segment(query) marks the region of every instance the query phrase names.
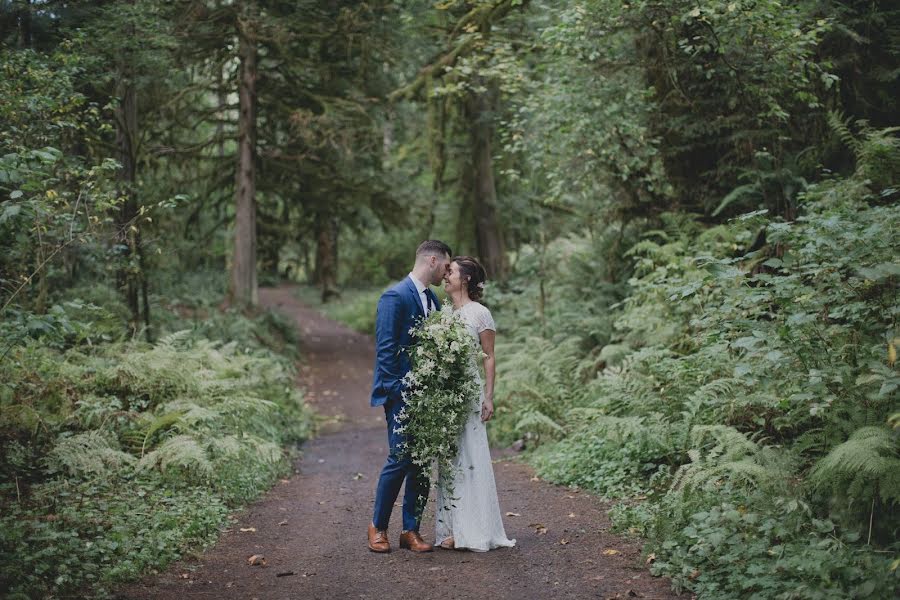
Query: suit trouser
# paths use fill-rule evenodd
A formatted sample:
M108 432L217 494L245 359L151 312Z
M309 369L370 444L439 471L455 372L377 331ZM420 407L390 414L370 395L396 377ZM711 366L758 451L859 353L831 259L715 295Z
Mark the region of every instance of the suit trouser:
M421 518L416 509L417 500L420 496L427 498L429 487L427 476L421 467L413 464L411 460L399 457L399 446L406 441L406 435L393 430L399 426L396 416L405 404L403 400L390 398L384 406L388 432L389 454L380 475L376 490L373 523L378 530L387 530L393 506L399 494L401 485L406 481L402 510L403 514L403 530L418 530Z

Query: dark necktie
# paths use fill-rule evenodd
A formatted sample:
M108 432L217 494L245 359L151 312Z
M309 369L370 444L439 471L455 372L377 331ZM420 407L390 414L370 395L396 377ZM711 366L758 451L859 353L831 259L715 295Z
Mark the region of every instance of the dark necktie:
M432 298L431 292L427 288L424 292L427 300L427 314L433 311L434 309L434 304Z

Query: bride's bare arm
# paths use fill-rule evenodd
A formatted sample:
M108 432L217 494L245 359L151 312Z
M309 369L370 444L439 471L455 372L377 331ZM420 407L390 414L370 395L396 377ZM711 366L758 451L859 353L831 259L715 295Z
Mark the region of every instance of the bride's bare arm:
M495 359L494 350L496 333L493 330L487 329L480 333L480 338L482 350L485 354L483 361L485 372L485 396L482 408L481 420L485 422L491 419L494 411L493 397L495 374Z

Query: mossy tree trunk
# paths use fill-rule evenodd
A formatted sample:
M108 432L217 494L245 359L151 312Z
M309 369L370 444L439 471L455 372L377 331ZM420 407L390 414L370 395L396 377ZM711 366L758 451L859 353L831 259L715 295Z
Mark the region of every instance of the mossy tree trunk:
M143 323L147 339L151 340L148 286L142 244L136 184L137 180L138 144L139 136L137 91L133 66L133 59L126 50L122 55L117 68L116 94L118 105L115 110L117 158L122 168L118 171L118 195L122 200L117 221L117 244L121 250L121 262L116 275L118 287L123 292L130 314L129 326L133 335ZM136 33L134 23L126 21L122 35L133 37ZM140 309L143 302L143 313Z
M338 229L336 221L327 214L319 214L316 218L316 235L317 242L315 260L315 279L322 291L322 301L327 302L332 299L340 296L337 281L338 255Z
M236 211L231 280L231 300L236 304L244 306L256 306L258 302L258 287L256 265L256 152L257 126L256 122L257 108L257 48L254 28L258 11L254 2L245 2L237 21L238 55L240 63L238 92L239 98L238 143L235 194Z
M507 270L505 245L497 214L497 197L493 169L492 144L494 134L493 117L493 107L496 97L495 86L488 84L488 90L480 93L473 92L465 99L465 110L469 126L470 158L467 166L464 184L465 192L469 195L474 221L477 252L489 278L504 280Z

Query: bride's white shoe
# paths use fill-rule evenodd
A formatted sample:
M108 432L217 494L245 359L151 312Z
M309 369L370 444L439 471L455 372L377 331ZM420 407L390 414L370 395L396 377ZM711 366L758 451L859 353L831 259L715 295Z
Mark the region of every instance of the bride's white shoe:
M439 544L439 548L440 547L447 550L455 550L455 543L453 537L447 538Z

